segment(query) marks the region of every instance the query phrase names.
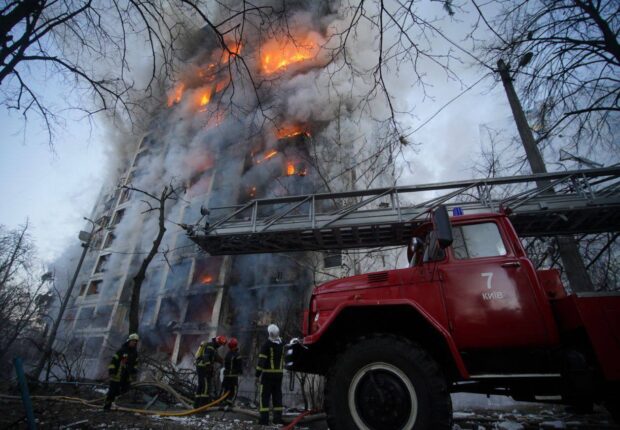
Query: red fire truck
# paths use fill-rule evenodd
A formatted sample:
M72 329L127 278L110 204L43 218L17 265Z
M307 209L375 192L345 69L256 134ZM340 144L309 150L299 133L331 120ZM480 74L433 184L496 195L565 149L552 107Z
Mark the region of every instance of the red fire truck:
M303 321L304 337L287 345L286 364L289 370L326 375L325 406L331 430L359 429L388 430L451 429L452 415L450 392L462 392L509 395L518 400L562 403L586 411L595 403L603 403L617 420L620 412L620 294L608 293L567 293L557 269L538 270L528 258L520 239L611 232L609 246L620 230L620 166L605 168L345 192L258 199L225 211L216 222L192 229L189 237L212 255L299 251L311 251L400 246L411 240L408 247L409 267L354 276L328 282L314 288ZM496 200L492 191L505 186L517 190ZM453 209L449 218L446 206Z
M449 217L445 207L439 207L428 222L417 228L407 251L411 267L366 274L335 280L316 287L304 316L304 338L288 344L286 363L290 370L326 375L325 405L330 429L452 429L451 391L508 395L517 400L564 403L583 410L591 408L594 403L603 403L617 419L620 401L620 294L567 294L556 269L536 270L526 253L510 220L504 213L477 214Z

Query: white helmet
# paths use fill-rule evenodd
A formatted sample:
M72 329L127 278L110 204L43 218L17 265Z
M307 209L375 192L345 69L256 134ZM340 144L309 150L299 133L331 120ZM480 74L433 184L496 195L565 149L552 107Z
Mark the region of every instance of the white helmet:
M278 339L279 337L280 331L277 325L273 324L270 324L267 329L268 330L269 338L273 340Z
M133 333L129 335L127 341L133 341L131 340L139 341L139 335L137 333Z

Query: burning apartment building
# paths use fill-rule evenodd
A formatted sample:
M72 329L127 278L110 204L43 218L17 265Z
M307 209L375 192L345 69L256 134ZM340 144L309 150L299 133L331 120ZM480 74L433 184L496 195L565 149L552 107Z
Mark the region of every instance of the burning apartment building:
M394 185L392 153L380 145L386 138L385 124L377 120L386 106L371 99L363 101L367 89L356 90L357 82L340 75L328 35L338 23L338 9L329 2L287 2L287 32L266 28L259 15L246 18L249 24L242 35L236 26L222 36L201 28L190 38L191 52L159 108L153 110L146 132L129 147L118 150L124 154L116 183L105 186L91 216L99 224L77 282L79 286L61 327L65 339L86 358L87 378L104 374L111 351L125 339L133 277L158 232L157 211L150 211L156 203L146 195L157 196L165 186L174 187L177 193L166 203L165 218L166 233L157 255L149 267L140 295L140 330L143 348L166 356L173 364L191 366L193 354L199 342L218 333L238 337L245 355L251 356L266 334L265 327L275 321L287 337L299 335L302 310L311 287L330 277L368 269L369 264L385 264L375 260L363 265L356 256L302 252L269 255L211 256L204 253L187 237L186 228L203 228L223 213L256 198L292 195ZM365 48L361 39L358 55L363 56ZM225 16L231 9L217 11Z

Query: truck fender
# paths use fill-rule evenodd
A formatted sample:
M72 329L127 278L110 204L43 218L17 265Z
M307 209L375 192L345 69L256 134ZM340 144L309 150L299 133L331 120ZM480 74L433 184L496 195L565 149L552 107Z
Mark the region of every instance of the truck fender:
M446 328L439 323L436 319L417 303L413 301L405 299L387 299L385 300L357 300L354 302L349 302L341 303L334 308L326 321L321 326L317 332L304 338L304 345L310 345L319 342L323 336L342 313L344 310L360 307L373 308L391 306L409 306L425 320L443 339L450 352L451 357L460 376L464 379L469 379L469 374L452 336Z

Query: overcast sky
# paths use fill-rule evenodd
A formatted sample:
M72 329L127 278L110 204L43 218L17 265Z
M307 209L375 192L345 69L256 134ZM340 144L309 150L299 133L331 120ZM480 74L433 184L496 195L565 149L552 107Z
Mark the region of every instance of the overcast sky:
M24 140L18 115L0 111L0 129L3 133L0 154L0 223L9 228L15 228L29 220L30 232L35 240L41 259L49 261L58 256L72 240L77 242L77 235L84 223L81 217L89 215L102 182L102 176L105 165L104 142L98 129L92 136L87 121L72 121L67 123L67 131L59 136L52 153L43 133L36 133L36 128L31 129Z

